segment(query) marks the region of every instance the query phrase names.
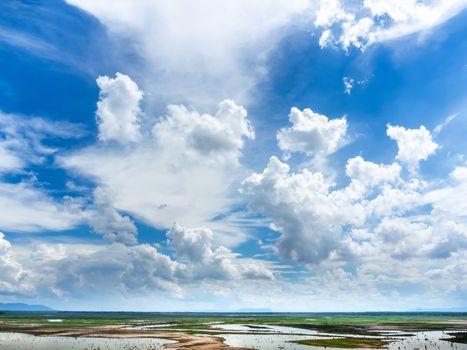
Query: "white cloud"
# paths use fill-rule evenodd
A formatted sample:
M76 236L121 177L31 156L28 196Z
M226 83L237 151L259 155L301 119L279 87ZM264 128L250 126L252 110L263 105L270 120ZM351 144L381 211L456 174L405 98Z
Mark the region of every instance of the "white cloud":
M83 130L81 126L64 122L53 122L40 118L27 118L16 115L0 113L0 177L0 208L0 229L9 231L22 232L36 232L44 230L63 230L71 228L81 222L82 216L76 202L68 198L55 199L42 189L34 174L29 171L29 167L43 164L47 162L50 156L56 153L57 149L49 145L51 140L74 138L83 135ZM7 181L3 176L14 174L20 178L14 182Z
M99 100L97 103L97 109L96 114L99 133L98 137L102 141L114 140L122 144L137 141L140 137L140 131L139 116L141 112L139 105L143 95L134 81L133 81L126 75L117 72L114 79L104 76L100 76L96 81L100 89Z
M187 263L187 273L192 277L226 280L259 279L274 279L273 273L264 263L259 260L251 259L239 259L235 253L223 246L214 249L212 248L213 232L208 228L187 228L176 224L167 232L168 243L169 247L173 249L177 258Z
M453 114L444 119L442 123L438 124L433 130L433 132L435 136L439 134L445 127L458 117L458 116L457 112L456 114Z
M346 216L348 220L358 220L355 212L349 209L339 196L333 197L329 192L330 184L326 182L322 174L318 172L312 173L305 169L300 173L290 175L288 165L281 162L273 156L262 174L254 173L242 183L242 192L250 198L249 204L251 209L272 219L275 230L281 232L281 238L277 245L278 253L282 258L308 262L319 262L327 258L332 250L336 248L342 234L341 223Z
M120 243L102 244L75 242L66 242L58 243L38 241L25 246L20 244L12 246L0 232L0 293L27 293L34 298L51 297L64 299L75 298L98 298L104 296L110 300L123 296L152 295L163 296L165 292L172 298L191 293L193 284L198 287L206 281L219 286L234 286L246 280L275 280L273 268L261 260L244 258L221 246L215 249L211 247L213 234L208 228L188 228L176 225L167 234L169 246L175 253L175 258L162 253L158 247L147 244L124 245ZM200 238L206 246L201 257L196 254Z
M225 98L231 98L244 102L248 98L247 93L264 74L267 55L288 31L287 26L298 25L303 17L307 18L311 1L307 0L285 1L281 0L266 0L259 2L253 2L246 0L226 0L221 2L214 0L167 1L161 0L139 0L131 3L121 0L102 0L97 2L88 0L68 0L67 2L80 8L95 16L108 28L111 35L129 40L137 49L145 61L143 67L136 67L135 72L142 71L141 77L144 81L145 91L153 93L159 103L183 103L192 104L204 108L212 105Z
M207 260L212 256L213 252L211 248L211 243L213 238L213 234L211 230L205 227L199 228L185 228L177 224L176 224L167 232L167 237L169 240L169 245L174 251L178 259L186 259L186 261L196 263L202 262Z
M320 46L324 47L330 44L340 45L346 50L353 46L363 50L374 43L387 41L413 34L425 32L450 19L462 11L467 6L464 0L435 0L424 2L413 0L392 0L388 1L380 0L364 0L357 3L348 3L335 0L330 2L322 1L319 9L316 13L315 26L323 30L320 40Z
M398 146L398 150L397 159L408 166L409 171L414 172L418 169L420 161L425 160L437 150L439 146L433 141L429 130L426 129L423 125L416 129L409 129L399 126L393 126L388 123L387 130L387 135L392 139L396 141Z
M74 227L83 221L83 214L75 201L65 198L60 201L56 200L47 195L41 190L26 182L16 183L17 184L4 183L0 183L0 216L0 228L4 230L18 232L38 232L46 230L59 231L70 229Z
M115 209L128 213L154 226L161 228L169 228L175 222L194 227L206 225L217 215L228 211L234 199L234 192L231 187L243 171L240 163L240 159L245 140L254 138L254 131L248 119L246 110L229 99L219 103L217 112L213 115L200 113L181 105L169 105L165 116L156 119L148 116L146 122L152 132L141 133L141 139L124 146L114 143L98 143L60 158L59 162L66 168L93 180L96 184L109 190L112 194ZM216 231L229 230L227 222L222 229L218 224ZM129 99L133 100L134 95L130 93ZM126 96L119 96L124 101Z
M350 95L354 84L354 80L351 78L347 77L343 77L344 91L346 94Z
M384 183L388 183L396 181L400 177L401 167L397 163L389 164L391 165L377 164L364 160L361 156L357 156L348 160L346 166L346 175L353 180L357 180L367 185L374 186Z
M364 17L355 22L345 22L342 24L343 32L339 40L339 42L346 51L353 45L358 48L363 49L368 45L372 44L375 40L374 35L371 31L375 21L368 17Z
M54 122L41 118L36 117L28 118L12 114L5 114L0 111L0 174L5 173L12 172L16 173L23 172L26 167L30 165L38 165L44 162L48 156L56 152L55 148L48 145L46 141L58 139L76 138L82 136L84 132L81 125L73 124L65 122Z
M316 17L314 22L315 26L320 27L326 27L330 26L336 22L344 20L349 21L354 19L353 15L345 12L342 7L338 0L321 0L320 5L316 13Z
M243 107L236 105L232 100L225 100L219 104L217 112L214 116L207 114L200 114L194 110L191 111L182 105L168 105L168 115L154 124L153 131L153 135L158 145L162 148L170 147L173 149L183 149L182 157L209 157L205 161L209 162L232 163L236 164L240 156L240 152L244 145L244 138L254 139L255 135L253 128L247 118L247 112Z
M295 152L302 152L309 156L324 157L334 153L339 149L346 144L347 122L345 118L333 119L329 119L324 115L319 114L307 108L301 111L297 108L293 107L289 115L289 120L293 126L280 129L277 134L278 146L285 153L286 157Z
M27 284L23 283L24 273L21 265L15 261L12 257L10 252L11 248L10 242L6 240L4 234L0 231L0 295L11 294L23 294L27 292L29 287Z
M442 217L454 219L457 221L462 220L462 222L467 223L464 218L467 211L467 204L464 199L467 194L467 167L463 166L454 168L449 177L449 181L445 186L433 190L427 193L424 197L424 201L432 204L435 212Z
M402 173L399 163L379 164L367 161L359 156L348 159L345 171L351 182L339 188L328 182L321 171L311 172L306 168L296 173L291 172L289 166L273 156L262 173L254 173L243 182L241 190L249 199L250 209L263 215L272 221L272 228L281 234L275 246L280 257L306 263L321 264L341 260L349 262L355 259L402 259L439 257L446 259L456 252L466 249L467 223L463 217L467 209L461 201L466 195L467 171L461 166L451 174L452 183L442 185L440 189L428 190L440 186L433 183L426 183L414 177L419 161L428 157L439 146L432 142L430 133L423 126L418 129L388 126L388 135L398 141L399 151L396 158L408 166L410 173Z
M123 216L114 208L112 195L109 190L99 187L94 190L94 202L93 209L90 213L89 222L91 226L96 233L101 234L107 239L111 241L123 243L134 244L137 242L136 237L137 229L132 220L127 216Z

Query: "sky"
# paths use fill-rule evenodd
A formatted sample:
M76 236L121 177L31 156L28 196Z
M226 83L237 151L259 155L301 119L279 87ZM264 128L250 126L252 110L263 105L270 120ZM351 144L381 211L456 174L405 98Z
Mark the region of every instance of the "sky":
M467 2L463 0L320 0L171 0L48 0L6 0L0 3L0 302L40 303L59 310L184 311L232 311L249 308L304 312L347 311L467 310L467 88Z

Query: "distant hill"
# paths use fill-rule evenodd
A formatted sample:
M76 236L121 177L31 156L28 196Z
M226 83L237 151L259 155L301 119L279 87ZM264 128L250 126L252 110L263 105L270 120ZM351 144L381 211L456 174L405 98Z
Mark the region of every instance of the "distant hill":
M21 303L0 303L0 311L53 311L53 309L43 305L32 305Z

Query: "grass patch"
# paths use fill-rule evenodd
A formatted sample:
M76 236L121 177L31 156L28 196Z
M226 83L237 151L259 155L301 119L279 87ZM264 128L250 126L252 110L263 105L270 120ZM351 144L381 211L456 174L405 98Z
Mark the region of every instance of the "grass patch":
M448 341L456 343L460 343L467 344L467 332L457 332L455 333L447 333L452 336L453 336L453 338L449 338L443 339L442 340Z
M342 337L344 338L322 339L309 339L293 341L293 343L304 345L318 346L322 347L343 348L381 348L385 347L387 343L381 339L363 338L354 338Z

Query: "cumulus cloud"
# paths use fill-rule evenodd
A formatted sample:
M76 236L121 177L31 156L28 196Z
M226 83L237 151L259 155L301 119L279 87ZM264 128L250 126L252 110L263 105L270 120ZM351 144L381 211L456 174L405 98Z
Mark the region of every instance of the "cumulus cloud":
M278 147L285 153L286 157L295 152L302 152L309 156L324 157L334 153L344 145L346 144L347 122L345 117L337 119L329 119L325 116L315 112L307 108L301 111L297 108L293 107L289 115L289 120L293 126L280 129L277 134Z
M179 148L185 150L188 157L210 157L205 161L220 162L222 163L227 162L236 163L240 156L240 152L244 145L244 139L254 139L255 135L253 128L248 119L246 110L241 106L236 105L232 100L224 100L218 106L218 110L214 116L207 114L201 114L194 110L191 111L182 105L169 105L167 116L156 122L153 128L153 134L156 141L161 147L166 147L170 144L174 148Z
M30 286L24 283L23 284L24 272L22 267L19 263L15 261L10 252L11 246L10 242L6 240L4 234L0 231L0 295L11 294L23 294L27 292Z
M413 172L418 169L420 161L425 160L437 150L439 146L433 141L430 131L426 129L423 125L418 128L420 129L409 129L399 126L393 126L388 123L387 130L387 135L392 139L396 141L398 146L398 150L397 159L408 167L409 171Z
M370 186L374 186L383 183L390 183L395 181L400 177L401 168L399 164L393 163L388 165L380 164L376 164L372 162L364 160L361 156L357 156L348 160L346 166L346 175L354 181L358 181Z
M158 118L147 117L147 124L152 125L151 132L141 133L141 137L138 141L122 146L117 143L97 143L91 146L74 152L60 158L59 162L66 168L81 176L92 179L98 186L108 189L112 195L114 208L134 216L151 225L161 228L170 228L175 221L188 226L200 226L209 223L217 214L227 211L233 200L233 192L231 186L238 178L243 171L240 163L240 159L245 140L254 138L254 131L248 119L246 110L229 99L219 104L215 114L203 114L182 105L168 105L166 115ZM129 99L134 100L131 90ZM119 96L124 100L126 96Z
M345 12L339 0L321 0L320 5L316 13L316 17L314 22L315 26L320 27L325 27L330 26L336 22L339 21L345 20L349 21L354 19L354 15L350 13Z
M167 232L167 237L169 240L169 245L174 251L178 259L186 259L186 261L196 263L202 262L210 258L213 253L211 247L211 242L213 238L213 234L211 230L205 227L199 228L186 228L176 224Z
M318 262L327 258L332 250L336 248L342 233L340 224L345 216L351 217L353 213L342 206L342 201L336 200L329 195L330 184L326 182L321 172L312 173L305 169L302 173L290 174L288 165L279 161L276 157L272 157L262 174L255 173L243 182L241 191L249 197L251 209L272 219L275 229L283 234L277 246L278 254L283 258L309 262Z
M102 141L114 140L122 144L138 140L140 136L140 131L139 116L141 112L139 104L143 96L136 83L126 75L117 72L114 79L104 76L100 76L96 81L100 89L99 100L97 103L97 109L96 114L99 133L98 137Z
M119 296L157 295L166 293L172 297L183 295L192 289L193 284L198 286L206 281L213 284L233 286L246 280L255 280L266 281L275 279L273 267L260 260L242 257L221 246L214 249L212 245L213 232L206 228L189 228L175 225L167 234L169 247L174 253L174 257L162 253L160 248L149 244L138 244L128 245L117 242L102 244L75 242L54 243L50 242L36 244L32 246L12 245L0 234L0 293L23 292L35 297L80 298L94 296L105 296L111 299Z
M281 233L275 248L282 258L295 260L303 263L324 264L330 261L383 257L389 259L410 259L415 257L427 259L431 257L447 258L465 247L465 220L462 216L467 210L461 200L466 194L465 187L467 172L463 167L456 168L451 175L452 182L433 191L434 184L428 184L414 177L419 161L428 157L438 146L432 141L430 133L423 126L418 129L409 129L388 126L388 135L398 141L399 149L396 159L408 166L410 173L403 173L400 163L376 164L358 156L348 160L344 171L350 182L340 188L329 182L322 172L303 169L295 173L291 171L289 165L272 156L263 173L254 173L242 182L241 192L248 197L250 209L263 215L271 220L273 229Z
M251 259L238 259L236 254L229 249L223 246L213 249L212 244L213 234L211 230L207 228L187 228L176 224L167 232L168 243L169 247L173 249L177 258L188 263L187 270L190 275L213 279L237 280L246 279L274 279L273 273L262 261Z
M320 46L338 45L347 51L353 46L362 50L375 43L382 42L426 31L450 19L462 11L467 6L463 0L435 0L426 2L397 0L386 1L378 0L366 0L350 4L336 0L330 1L323 1L315 15L315 26L323 30L320 39Z

